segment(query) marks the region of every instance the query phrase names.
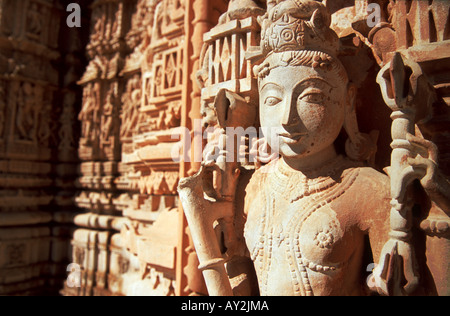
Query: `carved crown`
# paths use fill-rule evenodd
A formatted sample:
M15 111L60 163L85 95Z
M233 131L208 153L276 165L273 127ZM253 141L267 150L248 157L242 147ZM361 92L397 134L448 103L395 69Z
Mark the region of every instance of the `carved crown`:
M312 50L324 52L336 57L339 47L339 39L335 32L330 28L331 20L331 16L325 6L320 2L309 0L285 0L268 7L267 13L260 21L262 25L261 49L264 56L272 52L281 52L299 50Z

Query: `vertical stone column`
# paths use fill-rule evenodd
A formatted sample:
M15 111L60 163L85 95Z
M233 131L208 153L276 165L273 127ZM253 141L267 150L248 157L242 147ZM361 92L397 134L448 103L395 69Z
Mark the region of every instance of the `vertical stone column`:
M449 109L450 101L450 84L449 80L450 66L449 60L450 18L450 3L438 0L430 1L411 1L401 0L389 6L390 22L376 27L370 33L369 38L374 46L374 50L384 65L390 62L394 52L398 52L408 60L418 64L430 83L434 88L438 97L432 106L429 117L426 121L417 123L416 134L432 141L439 148L439 167L448 179L450 175L450 152L448 128L450 121ZM435 205L423 205L424 218L414 217L413 222L417 236L426 235L426 245L414 245L419 248L419 259L422 270L420 271L422 284L429 294L449 295L448 277L450 272L448 268L450 242L449 235L450 220L449 216ZM426 201L426 197L419 198L417 193L415 199Z
M134 2L115 0L95 1L91 4L91 32L86 50L89 63L78 85L84 89L78 119L81 127L78 154L81 161L79 168L80 172L77 185L81 192L75 197L76 206L85 211L74 218L78 227L73 236L73 261L83 269L81 288L71 288L66 285L63 291L64 295L113 295L108 287L110 265L111 249L116 249L117 245L110 245L114 235L121 231L121 209L116 202L121 193L115 181L120 177L119 168L121 157L121 144L120 137L123 82L120 74L124 66L124 59L127 53L127 49L124 38L129 27ZM66 98L71 96L66 94Z
M190 156L191 162L180 161L180 178L194 174L200 167L199 157L198 155L203 143L202 135L194 134L195 120L201 121L203 116L201 112L201 88L198 83L197 78L197 72L200 68L202 51L204 43L203 35L207 32L217 23L219 16L225 12L227 8L227 1L217 1L213 2L204 0L190 0L186 8L185 29L188 35L186 36L192 40L186 42L185 54L186 60L184 65L186 81L183 92L183 106L182 111L181 126L185 127L191 131L191 150L189 154L184 153L184 157ZM206 293L206 289L201 272L197 269L198 261L187 227L187 223L180 204L179 225L179 236L177 254L177 295L185 295L192 292L199 293Z
M72 208L67 188L71 186L65 181L74 170L73 160L69 163L66 150L71 137L65 133L67 126L73 124L73 117L70 113L76 102L76 97L66 101L62 111L60 90L63 80L58 66L64 63L61 57L61 51L68 52L61 39L60 32L66 34L67 29L62 29L63 8L60 1L36 1L32 0L16 1L7 0L0 3L0 256L0 295L19 294L56 294L61 287L68 262L68 239ZM69 126L69 134L74 128Z

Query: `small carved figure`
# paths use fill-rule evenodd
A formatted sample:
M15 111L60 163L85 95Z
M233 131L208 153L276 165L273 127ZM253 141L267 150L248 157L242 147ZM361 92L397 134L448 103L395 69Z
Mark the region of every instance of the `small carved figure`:
M19 135L18 134L19 139L24 140L28 140L37 143L38 124L38 120L41 106L40 102L42 95L42 88L38 86L34 87L31 83L23 83L23 89L19 91L18 100L18 104L16 120L16 124Z
M95 138L95 131L94 129L98 119L98 113L97 96L98 86L97 88L90 84L84 88L83 105L81 112L79 114L78 119L83 122L82 131L81 137L82 137L84 143L89 144L93 142Z
M111 31L111 36L114 38L119 38L120 36L120 27L122 23L121 24L120 18L123 13L122 14L121 9L118 5L118 7L114 15L111 24L112 22Z
M56 122L51 120L52 110L52 100L47 99L42 101L43 103L39 116L39 127L37 132L38 136L39 143L43 145L47 145L49 139L52 139L53 143L57 143L56 134L51 132L57 128Z
M61 115L59 120L61 125L58 133L59 139L59 143L58 148L61 150L69 150L75 148L76 145L73 131L73 127L75 119L74 105L76 100L76 95L73 93L66 93L64 97L63 107Z
M102 9L102 7L99 7L94 10L92 14L93 16L92 21L95 21L95 25L94 23L92 27L91 37L90 41L92 46L98 45L102 39L104 26L105 24L105 15Z
M127 89L125 93L122 98L123 107L122 114L121 137L130 137L135 129L139 119L139 108L141 101L142 92L140 75L136 75L130 79L127 85Z
M42 31L42 17L37 4L36 3L32 3L27 13L27 31L34 35L40 35Z
M2 14L2 12L15 12L15 1L13 0L5 0L7 1L3 1L3 5L0 13L2 16L2 32L6 34L6 35L10 35L13 32L15 19L15 15L13 14Z
M6 112L5 114L6 106L6 95L5 86L3 82L0 82L0 139L2 139L4 135L6 120Z
M112 136L114 126L113 125L113 114L115 106L117 103L117 97L118 99L116 87L112 85L106 97L106 101L103 109L101 133L101 142L105 143L109 142L110 138Z
M162 87L163 78L162 69L161 67L157 67L155 71L154 88L154 97L158 97L162 95L161 91ZM151 87L148 88L149 94L151 90Z

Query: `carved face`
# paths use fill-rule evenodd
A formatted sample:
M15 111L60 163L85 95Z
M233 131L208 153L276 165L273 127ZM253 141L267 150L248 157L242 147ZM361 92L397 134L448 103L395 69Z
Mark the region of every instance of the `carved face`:
M282 66L270 70L269 74L259 81L261 125L267 140L272 149L277 149L282 156L288 158L300 158L309 156L320 152L334 143L343 126L345 118L345 108L347 101L347 82L334 72L321 68L315 68L308 66Z

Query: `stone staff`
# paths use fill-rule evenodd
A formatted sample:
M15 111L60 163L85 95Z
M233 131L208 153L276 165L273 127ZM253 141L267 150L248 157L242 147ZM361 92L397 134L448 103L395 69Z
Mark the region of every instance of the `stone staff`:
M181 179L178 188L179 195L189 227L199 261L199 268L203 274L208 291L210 296L232 296L232 291L230 282L224 266L225 262L213 227L214 222L220 219L232 216L232 202L213 203L204 199L202 179L205 167L203 165L199 172L192 177Z
M416 124L429 118L431 106L435 96L434 91L417 63L403 58L398 52L393 55L392 61L381 70L376 81L380 84L385 103L392 109L392 149L390 174L391 184L391 207L390 222L391 230L389 235L390 239L383 248L380 259L380 265L375 269L374 274L376 278L378 290L383 294L390 295L406 295L412 293L419 283L419 278L417 262L411 241L412 213L413 200L410 191L410 185L414 179L418 178L414 167L408 164L408 158L412 157L411 145L408 139L408 134L414 135Z
M221 226L224 236L224 243L229 255L232 255L236 239L234 227L234 202L237 183L240 174L237 156L240 141L233 138L237 135L229 136L226 132L227 128L234 128L238 127L247 128L253 124L256 116L256 109L245 99L234 93L227 90L220 90L215 100L215 105L219 126L221 130L218 148L219 154L214 161L204 162L199 172L194 176L180 180L178 190L190 231L200 264L199 268L203 274L208 291L210 296L229 296L233 295L230 281L225 268L226 259L222 253L214 228L214 223L218 222ZM208 181L204 181L211 169L215 172L214 188L207 189ZM216 201L212 202L204 198L204 191L212 193Z

